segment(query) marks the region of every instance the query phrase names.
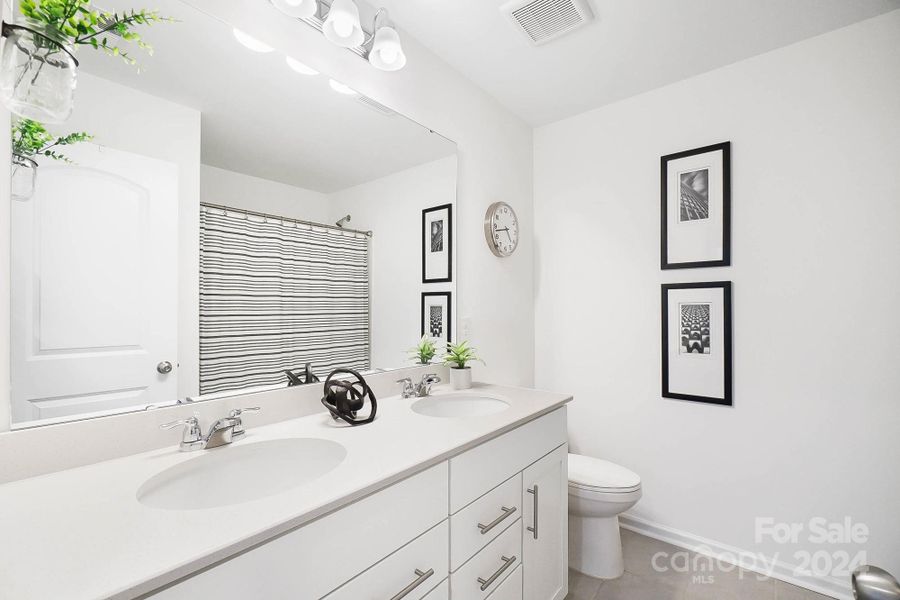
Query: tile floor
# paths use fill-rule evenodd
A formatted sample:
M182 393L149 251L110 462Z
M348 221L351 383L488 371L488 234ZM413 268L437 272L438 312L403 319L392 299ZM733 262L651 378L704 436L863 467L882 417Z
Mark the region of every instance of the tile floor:
M653 568L652 557L660 551L672 556L685 550L623 529L622 536L626 572L620 579L606 581L592 578L570 571L569 578L570 592L565 600L828 600L828 597L773 579L761 579L752 573L724 572L718 571L705 574L706 582L693 580L695 573L678 572L671 570L660 572ZM664 560L656 564L683 564ZM691 564L701 565L709 563L702 559Z

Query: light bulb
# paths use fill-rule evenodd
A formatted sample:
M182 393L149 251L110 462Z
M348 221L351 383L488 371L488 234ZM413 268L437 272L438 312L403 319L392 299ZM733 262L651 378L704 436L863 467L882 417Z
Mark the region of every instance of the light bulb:
M378 29L375 34L372 47L368 57L371 64L378 69L388 71L395 71L404 67L406 63L406 57L401 45L399 34L394 28L385 26Z
M333 23L333 27L336 34L343 38L345 38L351 35L353 31L353 25L352 21L342 16L335 18Z
M358 8L352 0L333 0L327 16L321 30L327 39L338 46L350 48L361 46L365 40L365 35L361 27Z

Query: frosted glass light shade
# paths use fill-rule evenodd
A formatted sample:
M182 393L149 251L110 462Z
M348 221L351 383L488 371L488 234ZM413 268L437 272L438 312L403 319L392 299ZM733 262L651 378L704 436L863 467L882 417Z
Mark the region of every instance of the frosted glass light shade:
M309 18L314 16L317 11L317 0L271 0L276 9L288 16L296 18Z
M338 46L350 48L360 46L364 40L364 33L361 27L358 8L352 0L334 0L323 26L323 33L327 39Z
M401 69L405 66L407 60L401 44L399 35L395 29L391 27L381 27L376 31L372 47L368 58L370 63L375 67L381 70L388 71L395 71Z

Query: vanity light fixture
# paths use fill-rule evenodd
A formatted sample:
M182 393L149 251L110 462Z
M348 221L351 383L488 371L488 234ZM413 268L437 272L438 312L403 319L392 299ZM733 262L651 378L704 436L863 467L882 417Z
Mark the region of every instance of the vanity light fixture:
M272 52L273 48L242 31L236 28L233 29L233 34L237 41L247 48L254 52L265 53Z
M290 56L285 56L285 60L287 65L294 71L300 74L307 75L317 75L320 73L303 63L297 60Z
M296 18L309 18L316 15L318 8L317 0L272 0L272 3L279 11L288 16Z
M333 0L322 28L323 33L328 40L339 46L349 48L360 46L365 42L365 35L361 26L358 8L352 0Z
M342 94L351 95L355 95L357 92L345 84L333 79L330 79L329 82L330 87L335 91Z
M402 69L408 61L403 50L399 34L394 26L389 22L387 10L382 7L377 11L371 29L365 28L361 25L359 9L353 0L312 0L318 9L310 16L296 16L299 20L321 32L330 41L353 52L380 70L393 71ZM298 4L306 0L270 0L274 7L287 16L295 16L292 12L283 8L285 4Z

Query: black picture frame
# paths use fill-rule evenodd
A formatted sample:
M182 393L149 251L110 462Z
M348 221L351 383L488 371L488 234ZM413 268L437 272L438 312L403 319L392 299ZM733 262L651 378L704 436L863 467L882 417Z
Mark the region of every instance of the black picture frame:
M661 314L662 366L661 370L662 382L662 394L663 398L669 398L729 406L733 406L733 363L732 298L732 281L713 281L708 282L674 283L661 285ZM724 357L723 363L724 397L720 398L673 392L669 388L669 317L669 291L676 289L705 289L707 288L722 288L724 326L723 331Z
M661 222L661 269L666 270L692 268L731 266L731 201L731 141L720 143L662 156L660 160L660 176L661 198L660 216ZM668 226L668 162L696 155L708 153L722 151L722 259L674 263L669 261L668 242L669 235Z
M421 264L422 284L437 283L447 283L452 282L453 232L453 204L445 204L427 208L422 210L422 215L421 226L422 230L421 253ZM427 278L427 255L431 246L430 245L429 235L426 226L429 213L439 212L442 211L447 211L447 224L445 235L447 249L446 270L446 277Z
M422 336L426 335L425 317L426 299L430 297L446 297L446 329L445 342L452 342L452 322L453 318L452 307L452 293L449 291L435 291L433 292L421 292L420 320L421 329L420 334Z

